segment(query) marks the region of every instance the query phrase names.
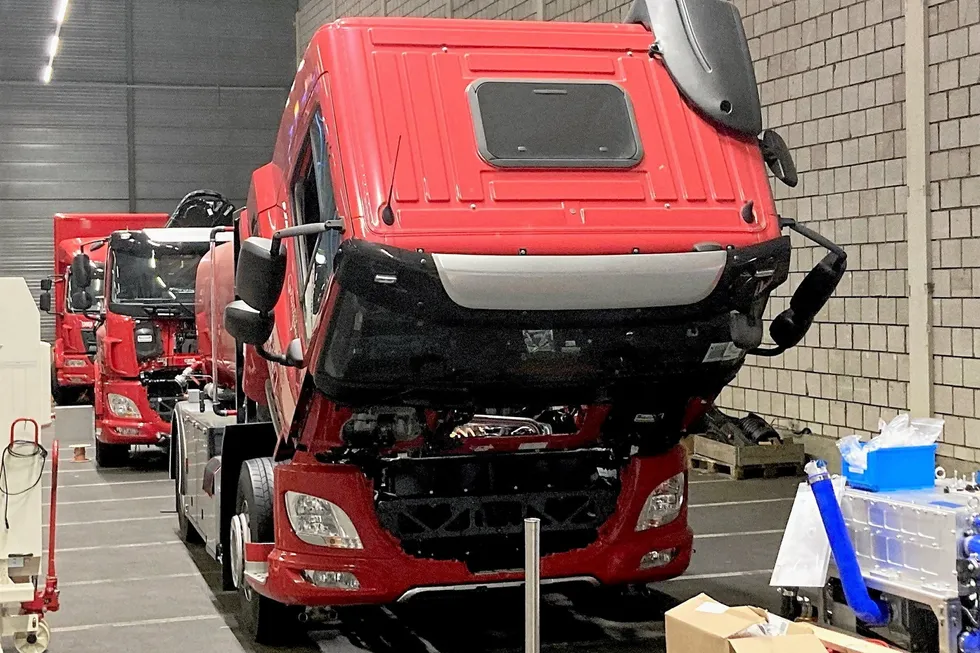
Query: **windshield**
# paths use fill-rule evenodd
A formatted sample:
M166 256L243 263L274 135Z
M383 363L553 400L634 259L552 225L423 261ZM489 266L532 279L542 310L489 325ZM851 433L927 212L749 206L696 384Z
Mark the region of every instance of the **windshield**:
M68 274L68 289L66 300L70 312L79 313L84 312L73 307L71 303L71 298L77 293L86 289L93 299L93 303L87 312L100 312L103 306L104 292L104 264L93 262L91 283L89 287L84 289L78 286L70 272Z
M197 267L208 247L207 243L149 246L129 251L115 251L113 258L111 303L116 304L160 306L181 306L192 311Z
M630 326L607 322L604 315L543 313L512 311L472 311L468 320L442 314L434 305L427 308L433 319L406 306L380 306L341 288L313 376L317 386L332 399L350 403L423 399L433 404L471 401L475 405L524 405L528 396L549 405L589 403L609 397L609 391L626 398L631 393L645 394L656 389L662 399L676 393L683 399L700 387L717 383L718 376L733 374L741 360L741 351L707 372L703 365L705 343L718 342L728 332L727 313L682 321L630 316Z

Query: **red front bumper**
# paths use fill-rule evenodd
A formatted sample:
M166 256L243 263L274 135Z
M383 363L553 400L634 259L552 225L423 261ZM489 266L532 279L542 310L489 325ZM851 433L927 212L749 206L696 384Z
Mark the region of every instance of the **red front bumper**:
M96 421L98 441L108 444L155 445L169 438L171 430L170 424L164 421L150 405L145 388L136 380L115 380L102 383L97 398ZM118 394L129 398L135 403L140 413L140 417L118 417L111 412L109 401L109 394Z
M61 354L56 356L55 366L58 386L93 386L95 381L95 367L93 361L85 354Z
M379 524L373 505L373 487L356 468L347 466L283 464L275 468L275 545L249 545L247 559L267 565L266 582L249 581L258 592L281 603L310 606L390 603L427 589L478 586L520 582L523 572L471 573L464 563L448 560L426 560L405 554L398 541ZM664 456L633 459L622 474L622 489L615 512L601 528L597 539L585 548L544 556L541 562L541 580L578 579L610 585L654 582L681 575L689 565L694 537L687 521L685 487L685 507L674 521L660 528L638 532L634 529L646 498L659 484L685 469L684 450L677 448ZM353 551L311 546L298 540L290 527L283 498L286 491L302 492L331 500L347 513L358 530L364 549ZM303 580L303 570L351 572L360 584L357 590L319 588ZM676 557L666 566L640 570L640 560L646 553L676 548Z

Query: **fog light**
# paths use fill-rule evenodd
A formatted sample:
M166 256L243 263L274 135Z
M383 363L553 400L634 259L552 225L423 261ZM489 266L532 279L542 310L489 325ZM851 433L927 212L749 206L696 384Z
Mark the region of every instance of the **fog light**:
M673 561L677 552L676 548L662 550L649 552L642 557L639 566L639 570L646 570L665 566Z
M671 522L679 516L684 502L685 478L685 473L681 472L673 476L654 489L645 502L636 526L636 531L642 531L663 526Z
M140 434L140 429L122 427L124 428L117 428L115 429L119 435L126 436L136 436Z
M317 587L323 588L347 590L351 591L360 589L360 585L358 579L351 573L347 572L312 570L304 570L302 574L304 579L309 583Z
M86 366L87 362L79 359L69 359L65 361L66 367L82 367Z

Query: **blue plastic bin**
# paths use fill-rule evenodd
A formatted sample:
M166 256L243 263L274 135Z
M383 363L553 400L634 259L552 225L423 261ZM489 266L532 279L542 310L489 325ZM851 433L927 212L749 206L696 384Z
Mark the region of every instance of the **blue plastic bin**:
M869 451L867 458L867 469L863 472L850 466L844 460L842 465L845 478L850 485L862 489L876 492L881 491L909 490L931 488L935 482L935 457L937 445L885 448Z

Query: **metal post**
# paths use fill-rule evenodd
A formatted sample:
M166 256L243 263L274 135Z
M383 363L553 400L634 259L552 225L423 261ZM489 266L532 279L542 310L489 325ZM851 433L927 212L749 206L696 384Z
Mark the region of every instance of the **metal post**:
M540 653L540 626L539 622L540 612L540 521L537 517L524 519L525 528L525 653Z

